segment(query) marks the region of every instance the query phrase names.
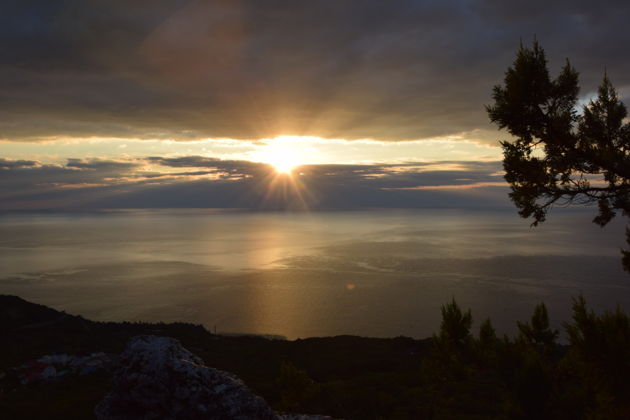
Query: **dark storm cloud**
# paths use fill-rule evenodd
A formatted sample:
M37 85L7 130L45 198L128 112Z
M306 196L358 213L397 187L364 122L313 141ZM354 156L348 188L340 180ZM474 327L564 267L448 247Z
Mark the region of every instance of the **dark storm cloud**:
M148 157L146 161L166 167L177 168L210 168L215 172L223 172L231 174L239 174L244 176L249 175L265 175L274 169L268 164L263 164L255 162L240 160L222 160L217 158L213 158L197 156L187 156L183 157L170 158L164 157Z
M39 163L35 161L17 160L12 160L8 159L0 158L0 170L10 170L20 168L26 168L35 166Z
M39 136L62 135L189 139L203 137L257 138L286 134L347 138L412 139L489 128L482 104L488 103L491 86L500 80L522 38L527 44L535 35L546 48L554 68L569 56L582 75L585 93L594 89L606 66L617 86L630 85L630 56L625 53L630 37L626 24L630 3L626 1L520 1L478 0L416 1L346 0L342 1L166 0L109 0L14 0L0 4L0 138L35 139Z
M73 169L96 170L110 172L117 172L121 170L127 170L137 166L137 164L132 162L116 161L97 159L81 159L69 158L65 166L67 168Z
M278 175L270 165L245 161L231 161L193 156L175 158L152 157L130 161L69 159L65 165L55 165L0 159L0 210L30 209L206 207L264 209L334 209L376 207L488 207L506 205L506 186L495 187L501 180L499 162L440 162L431 164L373 165L311 165L300 167L292 178ZM479 187L474 194L467 193L470 187ZM460 191L448 191L454 187L464 188ZM445 190L434 190L436 186Z
M130 162L111 161L95 159L91 160L69 159L65 165L44 164L33 161L17 161L6 159L0 159L0 201L3 207L13 207L11 203L21 198L31 199L38 194L46 194L49 190L51 195L55 195L55 191L66 189L81 188L91 189L97 186L112 184L115 179L130 175L137 164Z
M221 161L220 159L197 156L187 156L185 157L168 158L164 157L150 157L146 159L151 162L159 164L164 166L175 167L216 167Z

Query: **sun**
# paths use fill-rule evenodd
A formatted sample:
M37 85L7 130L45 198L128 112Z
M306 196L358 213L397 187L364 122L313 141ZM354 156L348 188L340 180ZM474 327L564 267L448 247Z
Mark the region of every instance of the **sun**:
M300 159L298 155L294 150L288 149L282 150L276 150L272 152L267 162L272 165L277 172L283 174L290 174L296 167L300 165Z
M264 145L261 148L255 155L254 159L272 165L275 170L278 174L291 174L295 168L306 163L307 159L307 151L303 146L300 138L291 136L283 136L263 141Z

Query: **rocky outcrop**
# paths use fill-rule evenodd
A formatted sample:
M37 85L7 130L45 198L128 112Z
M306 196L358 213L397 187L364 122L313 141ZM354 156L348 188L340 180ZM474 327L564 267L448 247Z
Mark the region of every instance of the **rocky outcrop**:
M205 366L202 360L188 351L175 339L166 337L146 336L139 336L131 339L120 358L120 365L115 373L113 381L114 389L94 408L98 420L173 419L309 419L313 420L327 418L318 416L278 415L272 411L265 400L253 394L237 376Z

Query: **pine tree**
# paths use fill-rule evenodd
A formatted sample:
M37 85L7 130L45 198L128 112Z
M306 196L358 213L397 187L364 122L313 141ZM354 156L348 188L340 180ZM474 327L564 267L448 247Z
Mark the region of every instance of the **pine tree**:
M567 61L556 79L550 78L544 51L537 41L532 48L521 47L512 66L507 69L503 85L495 85L493 92L494 105L486 107L490 120L501 129L505 129L514 137L514 141L503 141L505 179L511 186L510 197L524 218L533 218L533 226L544 221L549 210L554 206L598 204L598 214L592 221L604 227L620 211L624 217L630 217L630 123L623 123L628 111L605 73L596 99L591 101L578 112L578 73ZM624 268L630 273L630 251L622 251ZM626 228L627 238L630 245L630 229Z

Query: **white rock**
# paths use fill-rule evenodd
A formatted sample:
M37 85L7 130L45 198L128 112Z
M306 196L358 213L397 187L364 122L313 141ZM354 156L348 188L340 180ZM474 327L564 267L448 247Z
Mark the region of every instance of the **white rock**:
M130 340L125 351L120 355L120 366L113 377L114 389L95 407L95 413L98 420L167 420L176 419L197 420L203 419L266 420L323 420L331 417L300 415L279 415L273 412L264 399L253 394L238 377L229 373L206 367L201 359L188 351L175 339L166 337L146 336L138 336Z
M276 419L277 417L263 399L255 395L234 375L204 366L203 361L182 347L177 340L165 337L139 336L131 339L121 357L121 366L114 376L114 390L97 405L95 413L99 420L147 419Z

